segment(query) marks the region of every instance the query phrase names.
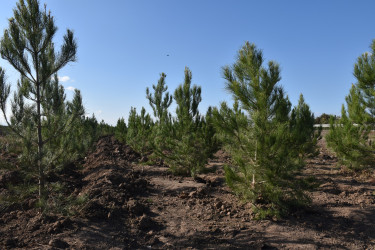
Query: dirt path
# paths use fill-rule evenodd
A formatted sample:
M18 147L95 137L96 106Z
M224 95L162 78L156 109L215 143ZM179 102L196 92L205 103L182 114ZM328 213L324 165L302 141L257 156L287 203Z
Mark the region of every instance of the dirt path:
M279 221L256 221L250 220L249 207L241 203L224 184L222 167L223 163L219 161L211 162L210 167L218 167L215 173L200 176L207 184L194 182L190 177L182 179L170 176L165 168L144 167L144 171L153 187L153 191L150 197L150 207L154 215L154 219L164 226L160 232L148 232L154 236L155 246L164 248L168 246L172 248L179 247L215 248L304 249L338 248L343 249L375 249L375 190L374 183L363 181L341 172L337 166L337 160L326 150L325 141L320 141L321 150L320 155L309 161L303 174L315 176L320 185L315 191L311 192L312 203L310 208Z
M107 137L98 142L97 149L85 158L82 171L73 170L55 178L69 186L66 195L84 194L90 199L76 214L69 216L58 215L42 217L32 205L33 199L26 200L6 209L0 209L0 249L18 248L51 249L61 248L84 249L186 249L355 249L375 249L375 190L374 183L343 173L337 166L335 158L326 150L324 141L320 142L321 152L317 157L309 161L304 171L304 175L312 175L318 180L319 186L311 194L312 202L311 207L278 221L268 220L259 221L251 220L250 205L242 203L226 186L224 181L223 164L226 159L221 152L209 163L210 173L202 175L197 179L176 177L169 174L167 168L159 166L142 166L136 163L140 157L128 147L119 143L112 138ZM4 185L0 187L0 195L8 192Z

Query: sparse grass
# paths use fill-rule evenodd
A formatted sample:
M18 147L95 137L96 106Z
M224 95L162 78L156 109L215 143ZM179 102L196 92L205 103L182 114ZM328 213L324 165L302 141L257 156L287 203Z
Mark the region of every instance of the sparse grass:
M65 216L70 216L75 215L80 207L85 204L88 200L88 196L86 195L74 196L76 195L67 195L67 191L64 186L60 183L54 183L49 185L50 191L50 195L47 201L41 200L38 202L37 206L42 209L44 214L61 214Z
M0 150L4 151L8 153L13 153L17 155L19 155L22 151L22 142L20 139L10 132L6 134L1 136L0 137Z
M253 208L252 210L255 216L254 219L257 220L271 219L276 220L280 218L281 218L281 214L280 210L275 208L269 207L268 208L266 207L253 206Z
M0 171L1 169L6 170L14 170L16 169L16 165L15 165L11 163L6 161L0 160Z
M218 168L218 165L214 165L210 167L204 166L206 167L202 168L202 171L201 169L200 173L205 174L211 173L215 173Z
M36 196L38 191L38 185L34 184L26 183L22 183L24 184L12 185L8 185L8 192L1 195L0 196L0 202L3 206L8 207L16 203L20 203L24 201L24 200L33 196Z
M309 190L313 190L319 187L321 184L316 178L315 176L309 176L301 180L301 185L302 185L304 189Z
M80 207L88 201L88 196L84 195L76 196L71 194L67 195L69 192L64 185L60 182L57 182L49 184L49 191L50 195L48 201L43 204L42 208L44 213L61 214L66 216L70 216L76 214L78 208Z

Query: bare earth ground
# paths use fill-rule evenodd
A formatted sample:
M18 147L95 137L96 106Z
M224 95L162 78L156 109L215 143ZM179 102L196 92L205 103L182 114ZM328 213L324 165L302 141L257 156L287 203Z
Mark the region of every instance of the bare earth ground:
M321 149L320 155L309 161L304 171L304 175L314 175L320 185L311 193L312 203L310 207L277 221L273 220L252 221L251 206L240 201L225 185L223 174L223 165L227 158L223 152L218 152L215 158L211 160L208 167L215 171L200 175L197 180L172 176L164 166L143 166L139 164L140 156L129 148L110 137L104 137L98 143L95 151L88 155L84 161L82 170L76 170L74 165L59 176L50 176L50 182L61 181L68 187L65 195L85 195L89 199L83 207L77 208L76 213L70 216L41 216L35 206L35 199L31 198L8 207L0 203L0 249L17 248L52 249L60 248L83 249L174 249L178 248L203 249L357 249L375 249L375 187L374 174L366 177L349 174L337 167L337 159L326 149L324 139L319 142ZM8 195L7 183L17 182L17 172L4 170L0 174L0 195ZM5 160L14 159L3 154Z

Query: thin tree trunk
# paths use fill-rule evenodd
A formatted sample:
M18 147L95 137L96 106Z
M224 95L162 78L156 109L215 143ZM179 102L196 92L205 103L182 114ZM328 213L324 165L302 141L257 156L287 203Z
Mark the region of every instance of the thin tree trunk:
M45 187L45 179L44 168L42 162L43 140L42 136L41 115L41 109L40 90L40 86L38 70L36 72L36 83L37 87L36 91L37 97L36 95L37 113L37 124L38 148L37 161L39 173L39 199L41 200L45 200L46 196ZM36 60L36 65L38 65L38 55L35 56Z
M39 197L40 199L44 199L46 194L45 191L45 184L44 167L43 167L41 159L42 157L43 143L41 129L40 109L39 90L39 85L37 88L38 95L37 96L37 106L38 122L37 126L38 140L38 153L37 158L38 158L39 178Z
M258 141L256 140L255 155L255 164L257 164L257 147ZM255 182L256 184L255 179L255 173L253 173L252 180L252 188L255 188Z

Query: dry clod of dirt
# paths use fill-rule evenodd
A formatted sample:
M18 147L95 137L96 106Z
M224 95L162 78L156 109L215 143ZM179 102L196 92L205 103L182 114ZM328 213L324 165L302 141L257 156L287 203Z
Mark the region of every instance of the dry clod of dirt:
M60 249L65 249L70 247L70 245L66 242L64 240L58 239L51 239L48 244L49 246Z

